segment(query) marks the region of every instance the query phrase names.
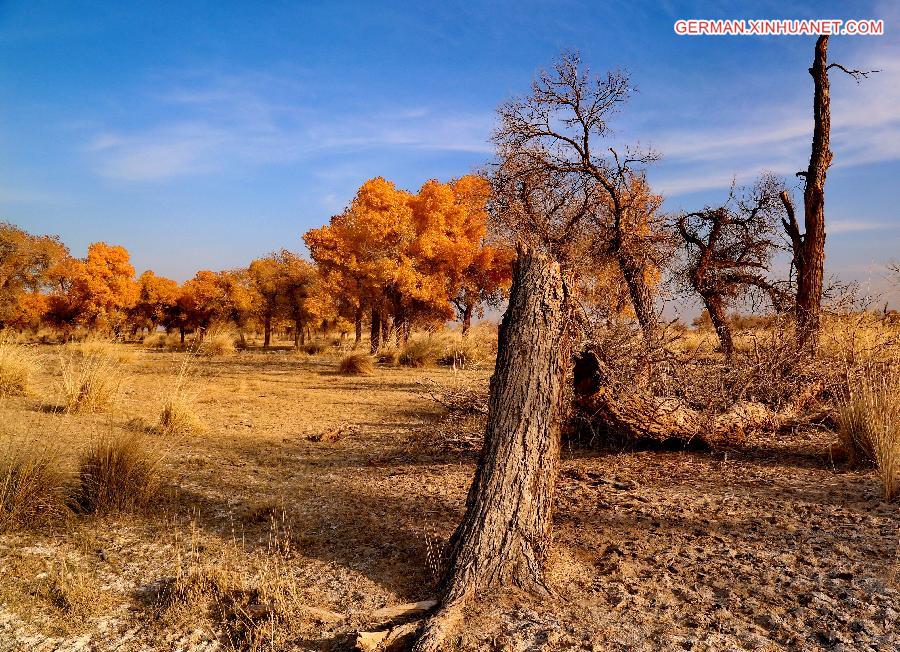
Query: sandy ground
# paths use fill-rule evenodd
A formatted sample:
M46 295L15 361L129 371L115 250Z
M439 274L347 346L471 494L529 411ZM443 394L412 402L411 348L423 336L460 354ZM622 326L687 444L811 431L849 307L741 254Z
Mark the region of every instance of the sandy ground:
M192 375L197 411L210 427L204 434L158 444L165 449L165 492L147 515L77 517L54 531L0 534L0 650L213 650L241 648L226 608L239 595L251 604L260 587L275 584L293 606L289 620L263 619L260 649L352 650L355 632L379 625L371 613L382 606L425 599L433 595L438 551L460 517L477 454L473 446L451 445L440 407L428 397L422 384L487 387L488 371L379 368L374 376L350 379L335 374L337 357L255 352L196 361ZM456 645L463 650L716 650L766 649L900 650L900 510L881 499L875 475L834 468L824 452L833 434L807 431L777 442L758 437L733 450L698 453L604 452L568 447L562 461L550 578L556 597L542 600L515 594L488 596L471 610ZM180 365L181 354L141 351L120 366L126 375L120 405L108 415L75 417L51 412L58 372L58 353L46 346L38 391L30 397L1 400L0 420L4 442L38 441L70 460L95 436L134 429L134 418L153 421ZM229 577L230 589L188 595L179 608L161 612L154 599L178 575ZM52 588L61 576L78 600L61 600Z

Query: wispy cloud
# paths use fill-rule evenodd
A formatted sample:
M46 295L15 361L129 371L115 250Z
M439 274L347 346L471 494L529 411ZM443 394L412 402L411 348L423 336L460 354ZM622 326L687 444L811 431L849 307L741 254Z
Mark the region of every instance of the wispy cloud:
M750 106L739 108L716 120L716 116L710 116L702 126L689 129L662 129L653 142L665 157L654 177L655 184L668 195L673 196L704 190L727 187L735 177L739 183L746 182L765 170L788 175L805 168L808 160L813 123L811 113L811 84L786 97L760 98ZM900 99L900 43L880 43L875 55L867 55L861 46L841 55L842 61L862 69L880 71L857 85L839 71L832 70L832 148L835 152L834 168L843 168L879 162L900 160Z
M172 119L160 119L138 127L122 128L111 127L95 133L85 148L99 173L107 177L135 181L150 181L213 172L237 166L261 165L302 160L325 154L379 148L396 148L487 153L491 150L487 140L494 117L490 114L443 112L424 106L397 106L328 112L314 108L294 90L285 98L285 90L276 79L267 87L260 87L259 82L232 77L153 94L157 114L178 116Z

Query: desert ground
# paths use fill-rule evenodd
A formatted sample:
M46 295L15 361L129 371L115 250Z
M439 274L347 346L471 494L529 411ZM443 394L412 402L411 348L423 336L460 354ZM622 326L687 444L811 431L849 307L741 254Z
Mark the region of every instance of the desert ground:
M161 490L146 509L102 516L74 514L45 526L12 528L0 535L0 650L351 650L359 632L383 629L392 615L381 609L434 596L441 548L461 518L480 445L481 415L449 412L434 396L473 388L486 394L491 368L378 366L371 376L338 375L339 351L311 355L277 347L204 357L119 343L115 359L122 381L114 406L102 413L74 414L58 409L63 346L33 346L39 369L27 396L0 398L0 451L32 447L51 453L74 480L78 454L100 437L137 437L158 460ZM809 428L779 437L753 436L737 444L700 451L615 450L581 442L565 444L557 492L550 598L513 593L483 597L470 611L455 643L459 650L894 650L900 648L900 514L895 503L885 501L872 471L850 471L829 458L834 432ZM189 434L159 434L152 426L174 384L184 384L203 428Z

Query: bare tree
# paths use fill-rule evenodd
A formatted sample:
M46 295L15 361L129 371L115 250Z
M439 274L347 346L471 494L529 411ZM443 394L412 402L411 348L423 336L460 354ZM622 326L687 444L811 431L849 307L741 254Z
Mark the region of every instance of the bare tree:
M770 263L777 246L775 239L781 185L773 176L764 176L752 188L740 190L733 185L726 202L718 207L706 207L699 211L683 214L678 217L676 225L682 240L685 261L679 275L682 281L702 298L720 342L721 348L727 358L731 358L734 349L731 328L727 319L727 310L730 304L754 289L761 291L770 297L774 306L779 309L783 301L777 286L767 278Z
M827 172L834 156L830 148L830 130L831 126L829 69L835 68L850 75L858 82L873 71L850 70L840 64L827 62L828 36L819 36L816 42L813 66L808 70L814 81L814 127L810 160L807 170L796 173L804 180L804 234L800 230L791 198L786 190L780 194L788 218L781 220L791 242L793 253L793 264L796 274L796 314L798 343L801 348L809 346L814 352L818 345L824 274L825 240L824 190Z
M491 177L494 188L491 215L518 244L509 303L500 328L496 367L491 381L485 441L467 500L467 513L451 539L445 574L440 587L440 605L423 630L415 648L420 652L441 650L467 602L479 591L509 585L541 593L548 593L543 570L551 542L553 502L560 447L559 433L565 382L571 364L574 333L571 295L575 234L596 204L595 186L576 174L533 164L547 154L528 149L523 142L510 147L501 133L498 139L499 161Z
M549 72L543 72L534 80L530 95L506 103L499 108L500 125L494 137L500 146L525 152L527 166L581 176L588 182L595 184L607 199L612 220L608 246L615 258L627 285L635 314L645 334L649 337L655 327L656 319L651 288L647 281L646 269L648 262L641 254L641 249L630 246L629 227L640 220L632 214L643 207L638 203L639 193L629 192L637 178L643 181L643 168L659 158L653 151L629 147L619 151L608 144L610 133L607 122L629 98L633 91L628 76L621 72L611 72L603 77L594 77L581 62L578 53L565 53Z

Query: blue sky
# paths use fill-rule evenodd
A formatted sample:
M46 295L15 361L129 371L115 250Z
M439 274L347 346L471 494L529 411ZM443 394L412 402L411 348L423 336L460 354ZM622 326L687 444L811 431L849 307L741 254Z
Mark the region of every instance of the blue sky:
M900 257L900 210L896 201L900 164L900 13L896 3L758 2L748 11L745 3L629 2L224 2L80 3L0 0L0 217L35 232L59 234L77 256L99 239L127 246L139 271L148 268L183 281L198 269L234 267L279 247L301 248L300 234L341 210L364 180L380 174L412 190L429 178L446 179L466 173L487 160L494 108L504 99L526 91L532 75L564 49L578 49L593 69L627 68L640 91L616 123L619 138L653 145L665 158L650 171L651 183L666 195L666 209L694 208L722 199L733 176L746 182L765 169L790 176L807 165L810 139L812 37L682 37L673 32L678 18L884 18L885 37L832 37L831 58L851 66L883 70L860 85L833 73L833 147L836 159L828 180L829 271L884 287L882 264Z

